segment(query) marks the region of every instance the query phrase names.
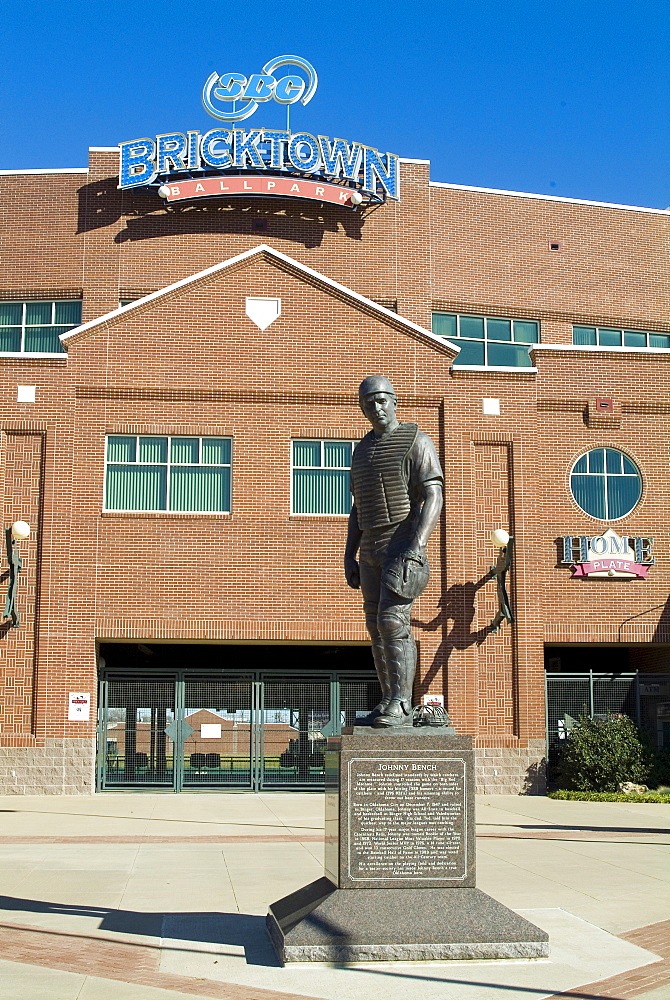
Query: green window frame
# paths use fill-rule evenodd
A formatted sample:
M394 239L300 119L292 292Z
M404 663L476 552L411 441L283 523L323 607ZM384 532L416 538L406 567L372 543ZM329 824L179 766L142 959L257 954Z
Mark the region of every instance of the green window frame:
M66 354L58 335L68 332L81 324L82 300L42 300L8 301L0 302L0 353L25 354Z
M604 447L589 450L577 459L570 472L570 489L573 498L583 512L599 520L608 521L619 520L631 513L641 498L642 492L642 476L637 466L629 456L617 449Z
M349 481L352 455L357 442L349 440L294 439L291 444L291 513L299 515L336 515L348 516L352 505Z
M231 512L232 439L228 437L137 435L109 434L106 439L104 511L167 512L202 514Z
M631 329L591 326L573 325L573 344L581 346L624 347L643 349L657 348L670 349L670 334L650 331L643 331Z
M433 312L432 317L432 331L434 335L445 338L460 348L460 353L453 363L455 367L471 366L482 367L531 368L530 347L540 341L540 325L538 321L476 315Z

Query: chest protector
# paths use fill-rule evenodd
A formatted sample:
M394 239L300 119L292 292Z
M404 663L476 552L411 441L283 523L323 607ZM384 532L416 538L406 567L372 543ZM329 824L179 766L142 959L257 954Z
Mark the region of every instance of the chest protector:
M360 442L354 451L351 470L351 483L358 516L359 527L363 530L396 524L402 521L409 515L411 508L407 481L404 472L404 461L417 436L418 430L417 425L412 423L401 423L392 434L378 439L371 430Z

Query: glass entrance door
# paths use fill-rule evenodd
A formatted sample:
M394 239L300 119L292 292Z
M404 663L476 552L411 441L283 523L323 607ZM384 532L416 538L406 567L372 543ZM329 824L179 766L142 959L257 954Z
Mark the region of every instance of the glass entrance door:
M183 787L213 787L218 786L248 788L252 787L252 767L251 750L253 682L250 677L215 679L207 676L197 677L186 676L184 683L185 692L183 726L184 733L183 752Z
M331 680L317 680L313 678L295 678L288 680L264 679L260 722L261 726L262 757L260 763L260 787L311 786L322 786L325 780L324 753L327 737L332 733Z
M319 788L325 786L324 751L327 738L369 711L379 698L375 680L334 673L292 675L283 678L258 671L222 676L222 672L179 670L170 677L111 673L101 679L99 728L98 781L99 789L128 788L206 789Z
M161 786L174 787L175 775L174 731L176 714L175 707L175 685L172 679L159 678L150 680L118 679L109 682L103 707L103 721L100 750L102 787L137 786Z

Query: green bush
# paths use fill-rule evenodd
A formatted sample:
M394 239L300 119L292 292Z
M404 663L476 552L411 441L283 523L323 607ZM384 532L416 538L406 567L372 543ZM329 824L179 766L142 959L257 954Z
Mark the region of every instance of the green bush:
M558 767L559 786L564 789L583 792L618 792L619 784L623 782L645 783L651 771L652 761L650 752L643 742L635 725L627 716L612 716L606 719L593 719L582 716L577 724L571 730L563 745Z
M652 792L640 794L632 794L604 792L586 792L561 790L548 793L548 798L560 800L614 802L637 803L653 803L670 804L670 794L658 792Z
M656 749L653 753L653 761L648 783L654 787L670 785L670 747L666 747L661 749Z

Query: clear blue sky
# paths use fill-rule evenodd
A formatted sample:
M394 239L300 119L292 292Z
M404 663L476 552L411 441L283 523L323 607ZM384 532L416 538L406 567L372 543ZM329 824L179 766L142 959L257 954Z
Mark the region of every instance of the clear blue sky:
M290 0L155 0L151 3L86 0L2 0L2 32L0 169L86 166L88 146L112 146L122 141L169 131L207 130L218 125L200 106L203 83L212 71L258 72L271 57L291 53L307 58L319 73L319 88L310 105L292 107L291 128L355 140L404 157L432 160L432 180L661 208L670 207L670 4L665 0L564 0L501 3L476 0L368 0L367 4L336 4ZM272 101L244 123L250 127L283 127L286 113Z

